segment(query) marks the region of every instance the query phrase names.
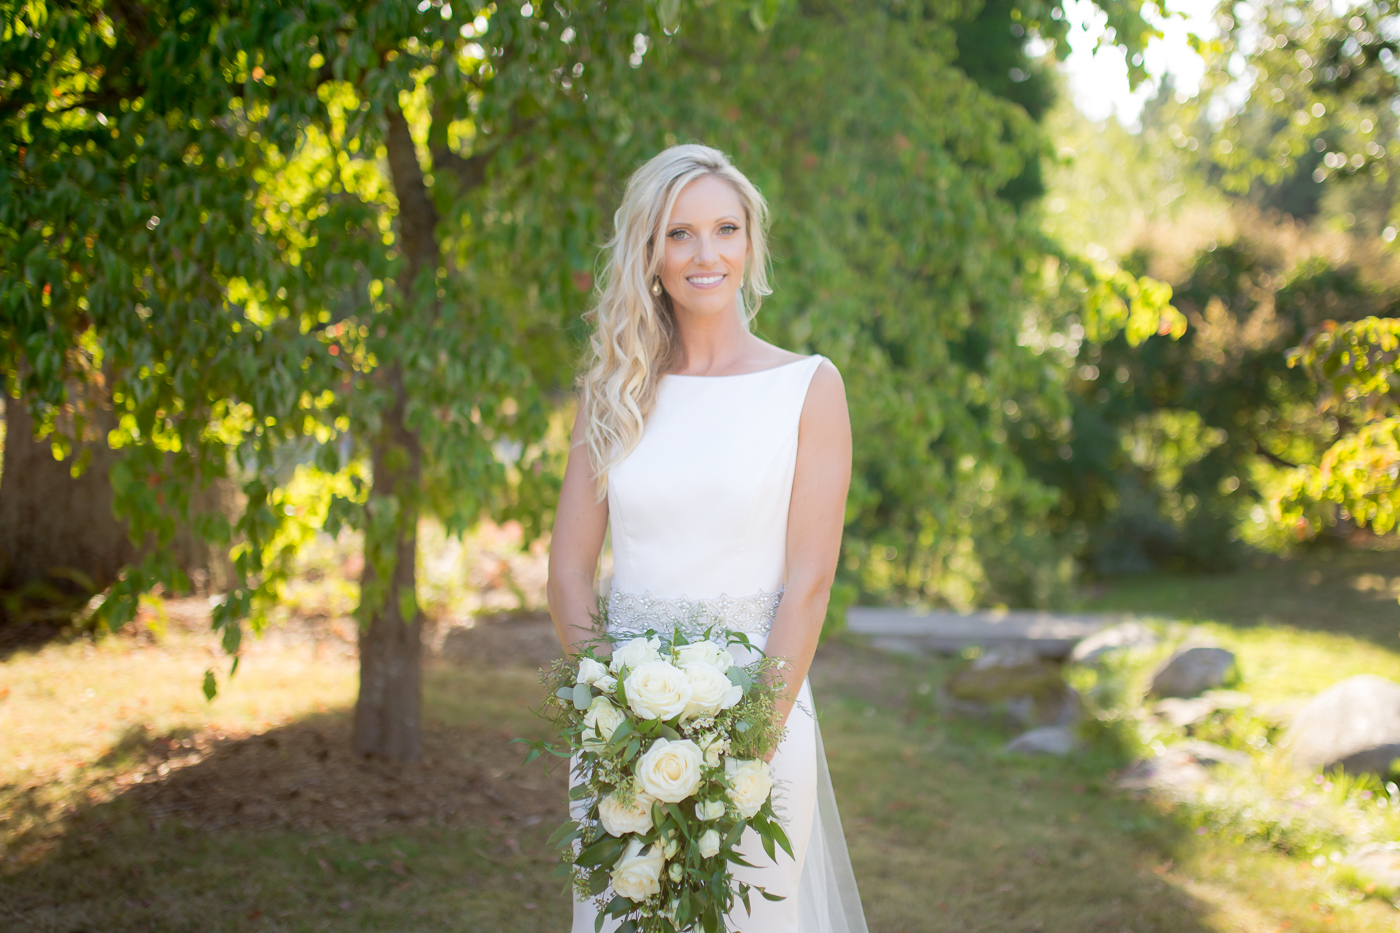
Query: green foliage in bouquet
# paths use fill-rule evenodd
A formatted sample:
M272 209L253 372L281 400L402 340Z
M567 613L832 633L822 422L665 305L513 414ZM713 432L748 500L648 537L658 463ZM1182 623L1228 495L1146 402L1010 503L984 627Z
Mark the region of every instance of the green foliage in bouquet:
M772 778L765 758L783 738L776 706L784 686L777 674L783 662L763 655L742 633L710 629L693 642L679 629L623 639L602 635L541 673L548 695L540 713L558 726L561 742L533 742L526 763L546 753L572 761L572 816L552 837L577 895L598 904L598 929L609 916L622 921L618 933L677 933L688 930L721 933L737 899L749 910L753 892L771 900L782 899L760 887L733 880L731 865L753 866L738 849L746 828L753 828L770 860L780 848L791 857L792 847L772 806ZM736 664L731 646L757 660Z

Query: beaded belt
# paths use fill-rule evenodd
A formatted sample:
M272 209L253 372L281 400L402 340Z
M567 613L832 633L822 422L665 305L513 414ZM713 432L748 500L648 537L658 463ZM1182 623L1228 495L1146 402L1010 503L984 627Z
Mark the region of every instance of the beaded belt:
M689 638L699 637L711 627L753 635L766 635L771 629L783 593L761 591L746 597L731 597L727 595L703 599L654 597L648 593L638 594L613 591L609 594L607 602L607 628L611 634L640 635L648 630L669 633L678 627Z

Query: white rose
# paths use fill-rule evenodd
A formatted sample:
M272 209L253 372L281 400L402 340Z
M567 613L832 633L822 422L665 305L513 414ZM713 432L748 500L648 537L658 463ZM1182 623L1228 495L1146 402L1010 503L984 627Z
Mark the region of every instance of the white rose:
M678 656L677 663L681 666L688 666L692 664L704 664L716 668L722 673L727 673L730 667L734 666L734 659L731 653L726 648L709 641L702 641L683 646L677 651Z
M669 873L672 881L679 882L682 878L684 874L684 867L680 862L670 864Z
M647 639L639 637L632 639L614 651L609 666L612 673L616 674L624 667L631 669L635 668L645 662L659 659L660 638Z
M703 753L693 741L657 738L636 764L636 779L643 792L665 802L679 802L692 795L701 783Z
M625 719L625 714L610 702L607 697L600 696L594 698L583 718L583 724L595 734L591 738L586 731L581 745L587 750L598 752L611 737L616 729Z
M678 840L674 839L670 839L665 844L663 850L664 857L669 861L673 859L680 850L680 844Z
M716 668L704 663L691 663L683 667L691 689L691 698L684 711L683 718L692 719L701 716L713 716L721 710L731 708L743 698L742 689L730 681L727 676Z
M617 683L616 678L610 675L605 675L597 680L593 685L599 692L612 694L615 693Z
M624 683L627 702L633 711L641 718L666 720L671 719L683 713L691 699L691 685L686 673L665 661L651 660L631 669Z
M633 805L629 807L622 804L615 795L609 794L599 802L599 819L606 831L617 838L629 833L643 834L650 831L653 826L651 811L652 798L639 792L635 797Z
M697 803L695 809L697 818L702 821L712 821L723 817L726 808L723 801L716 800Z
M607 668L600 662L591 658L584 658L580 661L577 682L581 684L595 684L602 678L607 676Z
M719 853L720 845L720 836L716 830L711 829L702 834L698 842L699 852L703 858L712 858Z
M640 841L634 839L611 872L611 883L615 892L636 902L642 902L660 891L660 877L665 868L665 859L653 846L644 850Z
M727 758L725 762L726 772L731 786L727 793L742 817L748 819L754 816L768 798L773 786L769 764L761 759L741 759Z

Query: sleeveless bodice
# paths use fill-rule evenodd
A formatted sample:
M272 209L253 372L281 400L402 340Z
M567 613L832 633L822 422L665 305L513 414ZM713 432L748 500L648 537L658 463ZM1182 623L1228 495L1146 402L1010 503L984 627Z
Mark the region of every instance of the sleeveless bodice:
M608 501L614 572L609 602L609 626L614 629L667 629L683 622L718 621L733 629L765 635L778 605L785 575L787 523L798 444L798 425L808 386L823 357L813 356L767 370L722 377L664 376L638 446L609 472Z

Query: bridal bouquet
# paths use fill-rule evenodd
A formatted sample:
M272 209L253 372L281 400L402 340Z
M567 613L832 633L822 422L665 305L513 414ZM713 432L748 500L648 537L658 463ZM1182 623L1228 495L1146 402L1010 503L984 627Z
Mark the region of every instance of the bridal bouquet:
M575 891L598 904L598 930L609 916L621 921L618 933L725 933L724 918L738 898L749 908L751 891L772 900L781 899L757 886L733 882L731 865L749 865L736 850L746 827L754 829L771 859L779 846L791 856L791 846L771 806L772 777L765 759L782 737L775 705L782 685L770 675L781 663L756 651L742 633L718 632L692 643L679 630L665 635L654 632L615 643L605 639L555 663L542 676L550 693L541 713L559 725L561 744L535 742L527 761L546 751L574 761L573 814L550 840L560 850ZM746 665L737 664L729 648L739 644L760 658ZM611 655L597 653L605 643L612 646Z

